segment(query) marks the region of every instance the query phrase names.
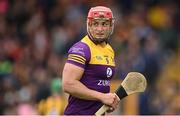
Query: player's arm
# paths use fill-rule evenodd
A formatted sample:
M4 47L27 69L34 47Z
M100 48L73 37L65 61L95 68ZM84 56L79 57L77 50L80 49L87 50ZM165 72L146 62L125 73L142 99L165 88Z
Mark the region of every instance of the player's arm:
M72 95L73 96L83 99L94 100L98 100L102 99L99 97L103 96L102 93L94 91L89 89L79 81L81 78L84 72L84 69L75 65L68 63L66 63L63 71L63 90L68 93Z

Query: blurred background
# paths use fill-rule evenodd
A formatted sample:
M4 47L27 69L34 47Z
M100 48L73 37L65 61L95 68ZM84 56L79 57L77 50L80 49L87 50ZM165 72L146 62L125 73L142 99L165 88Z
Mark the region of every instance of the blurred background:
M153 115L151 114L162 115L173 114L175 115L180 114L180 32L180 0L0 0L0 115L12 114L19 115L32 115L36 114L45 115L49 115L62 114L64 108L67 103L67 97L69 96L62 92L61 80L62 76L62 70L67 56L67 52L69 48L87 34L86 29L86 19L88 11L92 6L101 5L110 7L114 13L116 19L114 33L111 38L110 42L116 53L117 72L112 83L112 92L116 87L122 81L128 72L133 71L137 71L144 74L148 82L148 86L146 92L139 94L130 96L121 101L118 109L113 114L128 114Z

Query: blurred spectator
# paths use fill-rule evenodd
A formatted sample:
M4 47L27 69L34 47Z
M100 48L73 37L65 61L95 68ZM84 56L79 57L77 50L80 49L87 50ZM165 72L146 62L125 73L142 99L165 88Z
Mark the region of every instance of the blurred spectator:
M63 113L66 102L64 101L65 99L62 95L62 93L61 88L62 90L61 79L60 81L59 77L56 78L51 81L51 89L52 95L45 99L42 99L38 104L38 112L42 115L62 115Z

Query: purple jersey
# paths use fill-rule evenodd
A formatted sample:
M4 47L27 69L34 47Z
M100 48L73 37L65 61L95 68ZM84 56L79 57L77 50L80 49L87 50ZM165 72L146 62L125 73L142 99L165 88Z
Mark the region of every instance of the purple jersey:
M114 52L110 45L108 44L102 47L102 46L94 44L89 38L88 36L85 36L82 40L71 47L68 53L68 56L67 63L70 63L80 67L85 68L84 73L80 81L87 87L90 89L105 93L111 92L110 91L110 81L112 78L115 72ZM100 101L86 100L81 99L74 97L70 95L68 101L68 105L65 110L64 114L67 115L92 115L103 105Z

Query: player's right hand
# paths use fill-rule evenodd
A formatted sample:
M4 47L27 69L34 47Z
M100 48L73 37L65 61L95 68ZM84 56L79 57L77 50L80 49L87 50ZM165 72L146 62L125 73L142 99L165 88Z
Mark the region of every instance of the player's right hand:
M111 113L114 109L116 109L118 105L120 100L118 96L117 98L117 95L113 93L108 93L104 94L104 96L102 98L102 102L106 105L110 107L109 111L110 110Z

